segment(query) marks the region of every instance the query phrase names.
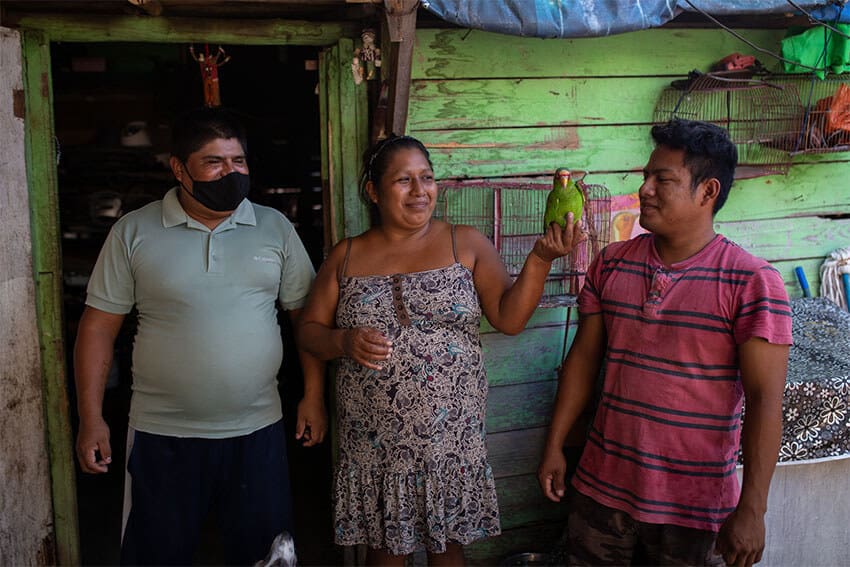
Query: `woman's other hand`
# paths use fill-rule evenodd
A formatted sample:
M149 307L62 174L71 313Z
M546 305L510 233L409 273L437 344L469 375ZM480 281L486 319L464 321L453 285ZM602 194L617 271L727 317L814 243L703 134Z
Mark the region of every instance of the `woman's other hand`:
M366 327L345 330L343 337L343 350L346 355L352 358L361 365L374 370L383 370L381 363L389 358L392 352L392 341L379 331L373 328Z
M550 263L556 259L568 254L581 242L587 239L587 234L580 220L575 223L573 213L567 213L567 223L563 228L555 222L550 223L542 237L535 242L532 253L541 259Z

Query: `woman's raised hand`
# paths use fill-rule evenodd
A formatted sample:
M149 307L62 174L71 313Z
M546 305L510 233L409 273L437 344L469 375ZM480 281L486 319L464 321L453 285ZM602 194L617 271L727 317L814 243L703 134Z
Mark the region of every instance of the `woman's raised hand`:
M580 220L576 222L572 213L568 213L566 224L563 228L555 222L550 223L542 237L535 242L532 253L547 262L551 262L560 257L567 255L581 242L587 239L587 234Z

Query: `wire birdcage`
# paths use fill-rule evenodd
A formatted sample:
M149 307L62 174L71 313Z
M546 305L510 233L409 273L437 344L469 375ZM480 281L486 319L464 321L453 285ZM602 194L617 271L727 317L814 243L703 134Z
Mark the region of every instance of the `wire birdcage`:
M435 217L452 223L472 225L493 242L512 279L518 276L536 240L542 235L547 196L552 187L551 183L492 180L488 181L441 181ZM545 283L541 307L573 306L591 260L608 243L610 235L611 197L605 185L589 185L578 180L578 187L585 193L586 201L582 221L589 235L588 240L581 244L568 256L555 261Z
M850 74L828 76L824 79L818 79L813 75L809 77L790 77L785 80L796 85L801 96L801 114L798 131L788 137L780 147L788 151L793 155L850 151Z
M799 93L795 85L720 73L694 73L686 80L675 81L661 92L654 111L654 123L662 123L674 118L697 120L713 123L727 130L738 151L738 166L735 177L742 178L774 174L785 174L790 166L791 156L784 146L790 136L799 131L801 110Z

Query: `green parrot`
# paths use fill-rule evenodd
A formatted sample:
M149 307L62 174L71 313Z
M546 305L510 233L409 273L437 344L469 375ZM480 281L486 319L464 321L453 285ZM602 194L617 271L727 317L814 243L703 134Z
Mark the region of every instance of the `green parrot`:
M566 224L566 216L569 211L573 213L575 223L581 219L584 206L584 195L572 179L570 170L564 168L560 168L555 171L553 182L553 189L548 195L546 208L544 216L544 232L552 222L556 222L563 228Z

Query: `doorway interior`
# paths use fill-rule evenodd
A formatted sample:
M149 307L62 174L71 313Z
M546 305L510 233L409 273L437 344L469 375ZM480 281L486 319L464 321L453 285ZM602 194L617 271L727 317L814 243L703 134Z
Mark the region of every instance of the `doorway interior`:
M200 67L185 44L143 43L52 43L51 49L63 278L63 299L71 423L75 439L77 424L72 355L78 321L84 307L86 283L105 237L116 218L163 196L175 184L168 165L171 119L182 112L204 104ZM223 45L229 60L218 68L222 104L240 114L247 127L249 164L252 178L251 201L281 210L294 224L316 267L322 261L324 212L322 202L318 54L317 47ZM86 475L77 468L77 494L81 560L84 565L115 565L119 558L124 451L131 383L131 356L135 318L130 314L118 339L104 402L104 415L110 427L115 464L107 475ZM302 384L287 316L279 317L284 338L285 362L279 376L289 447L299 560L303 564L340 564L341 552L332 543L330 442L308 449L294 443L294 421ZM214 534L208 532L197 555L198 563L215 563L217 552ZM195 54L204 53L205 45L195 45ZM219 46L208 46L213 54Z

